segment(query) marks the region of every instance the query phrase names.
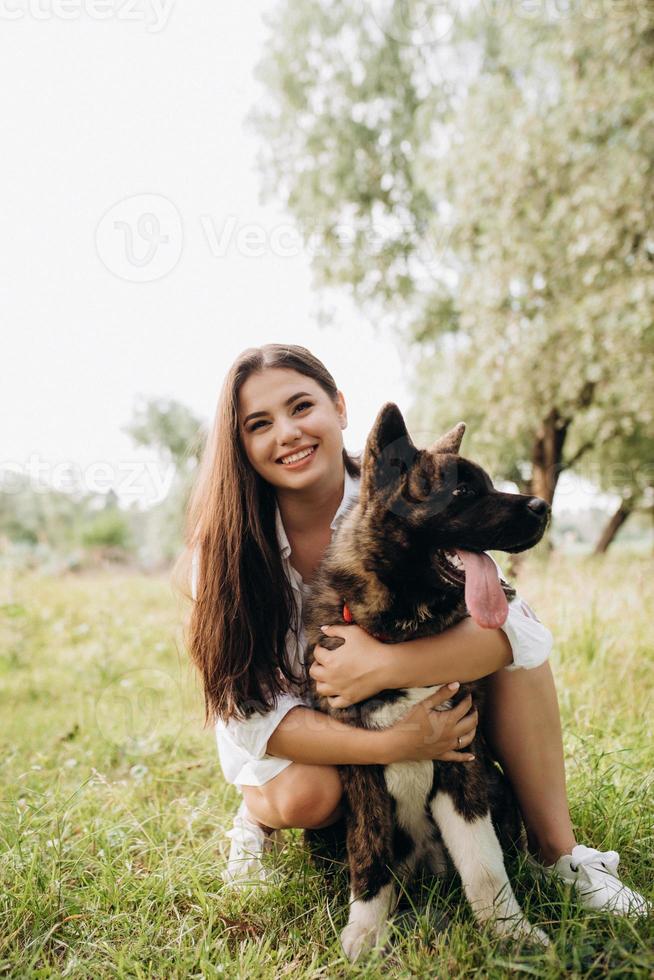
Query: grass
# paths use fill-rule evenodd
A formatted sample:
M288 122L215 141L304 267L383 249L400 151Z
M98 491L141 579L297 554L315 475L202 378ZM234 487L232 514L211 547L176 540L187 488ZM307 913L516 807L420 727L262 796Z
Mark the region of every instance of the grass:
M547 953L500 943L476 927L455 881L421 880L408 894L387 954L349 967L339 950L338 935L346 920L347 884L343 871L327 874L308 863L299 832L288 832L278 883L250 896L231 895L219 879L225 856L225 835L237 805L237 793L222 780L211 732L202 729L199 688L186 662L181 639L181 612L165 580L124 574L52 579L2 572L0 599L1 808L0 815L0 977L185 977L484 977L650 977L654 972L654 924L580 912L560 885L536 881L527 867L513 864L509 873L530 919L542 925L554 941ZM620 851L625 879L653 897L652 729L654 590L651 558L610 555L599 561L562 557L524 567L518 588L556 635L554 659L564 724L571 808L579 840Z

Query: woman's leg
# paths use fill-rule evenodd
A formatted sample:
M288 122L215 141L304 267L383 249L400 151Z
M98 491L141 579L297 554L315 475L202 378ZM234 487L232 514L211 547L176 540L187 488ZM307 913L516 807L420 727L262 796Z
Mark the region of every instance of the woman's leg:
M488 704L485 715L485 733L512 785L526 826L530 851L545 864L553 864L561 855L570 853L576 842L569 814L566 786L560 717L555 686L550 666L547 662L538 668L496 672L490 679Z
M342 815L341 800L343 786L336 766L293 763L275 777L260 787L246 786L241 787L247 808L251 816L266 829L302 828L309 829L319 829L333 824Z

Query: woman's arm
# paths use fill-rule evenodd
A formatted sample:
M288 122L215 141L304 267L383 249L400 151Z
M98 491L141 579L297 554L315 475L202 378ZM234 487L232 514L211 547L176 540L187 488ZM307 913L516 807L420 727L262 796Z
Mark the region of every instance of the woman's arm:
M469 617L440 634L387 646L384 668L384 678L389 688L418 687L457 680L464 682L477 680L513 663L513 654L510 642L502 629L485 629Z
M382 690L447 684L455 680L463 682L478 679L511 664L513 660L511 645L502 629L489 630L479 627L473 620L467 618L440 634L393 644L379 642L355 624L323 627L325 635L345 637L346 643L332 652L319 645L314 648L314 662L309 670L320 695L328 697L333 707L344 707L375 696Z
M487 629L479 626L469 617L439 634L394 644L382 644L355 625L322 627L326 635L345 638L344 645L330 652L318 644L314 649L314 664L309 668L319 694L327 698L334 707L344 707L372 697L382 690L426 686L454 681L472 681L504 669L535 668L549 657L553 644L552 634L539 620L527 603L517 593L509 603L506 621L500 629ZM495 565L500 581L506 581L499 564L489 555Z
M307 707L296 707L286 714L268 740L267 754L306 764L387 764L398 761L415 760L469 761L472 756L455 750L468 746L474 736L477 722L476 712L471 710L471 697L464 698L455 708L435 710L450 698L457 685L443 687L413 707L406 716L389 728L379 731L372 731L351 726Z
M267 754L307 764L384 764L384 732L367 730L346 725L329 716L306 707L296 707L287 714L267 742Z
M500 629L488 629L478 626L470 616L441 634L400 644L388 650L385 675L390 687L420 686L442 682L447 684L455 678L463 682L479 679L502 669L534 668L545 662L551 653L553 642L552 634L540 621L525 601L517 593L509 603L506 621ZM391 651L400 648L399 655L394 656Z
M314 649L314 662L310 669L319 694L328 698L334 707L345 707L374 696L385 688L398 688L446 683L456 678L463 682L477 679L501 669L533 668L543 663L549 656L553 643L552 634L538 619L521 597L517 595L510 603L507 619L501 630L480 628L472 619L467 618L440 634L394 644L383 644L355 625L330 626L323 629L326 635L345 638L344 645L330 652L318 644Z

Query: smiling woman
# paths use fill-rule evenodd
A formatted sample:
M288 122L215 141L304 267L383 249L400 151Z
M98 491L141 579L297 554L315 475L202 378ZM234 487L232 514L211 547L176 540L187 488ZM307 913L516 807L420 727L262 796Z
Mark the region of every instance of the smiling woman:
M203 677L207 718L213 720L245 719L269 710L297 679L297 641L301 625L295 593L279 549L278 530L281 523L294 544L294 558L306 566L317 561L343 494L345 474L359 476L359 463L344 450L342 431L347 424L345 402L328 370L303 347L272 344L244 351L230 369L221 390L216 415L189 506L187 530L188 551L193 554L199 586L189 629L189 649Z

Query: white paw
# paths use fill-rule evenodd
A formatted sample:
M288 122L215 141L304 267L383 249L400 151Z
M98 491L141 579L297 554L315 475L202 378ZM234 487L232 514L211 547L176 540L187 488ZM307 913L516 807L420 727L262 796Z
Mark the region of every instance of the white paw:
M531 926L530 937L531 941L543 947L548 947L551 945L551 941L545 932L537 927Z
M537 927L532 925L523 915L518 918L514 918L501 921L496 921L495 925L497 934L507 939L520 940L544 947L548 947L550 943L549 937L542 930Z
M341 934L341 942L344 953L351 962L355 961L360 955L368 952L380 944L383 934L383 928L367 928L356 922L351 922L344 929Z

